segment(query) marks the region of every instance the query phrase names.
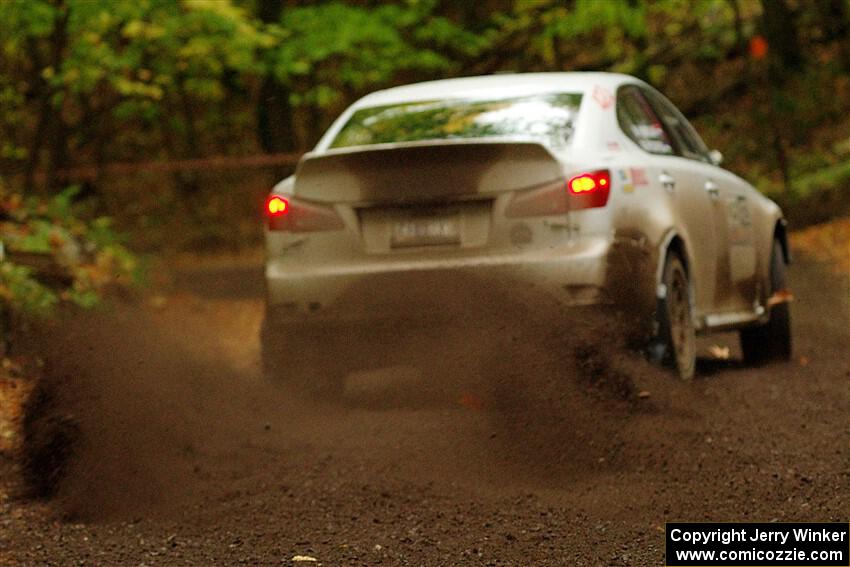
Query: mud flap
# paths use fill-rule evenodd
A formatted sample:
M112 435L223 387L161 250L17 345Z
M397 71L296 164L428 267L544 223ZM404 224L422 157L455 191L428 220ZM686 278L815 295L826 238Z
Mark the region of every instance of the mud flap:
M793 301L794 297L790 290L786 289L782 289L777 291L770 296L767 301L767 306L770 308L780 304L789 303Z

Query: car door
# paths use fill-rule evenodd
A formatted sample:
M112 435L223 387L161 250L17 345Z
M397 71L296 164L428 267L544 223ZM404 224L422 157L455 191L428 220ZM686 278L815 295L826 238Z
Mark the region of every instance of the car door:
M647 172L648 182L654 186L656 198L663 201L672 213L675 230L686 242L689 256L686 260L689 266L697 316L714 311L718 269L717 260L722 246L718 240L717 227L720 215L719 206L704 186L704 174L693 160L683 157L680 145L649 100L645 91L636 85L630 85L620 89L618 93L618 119L623 130L632 140L646 152L648 167Z
M681 155L689 160L692 171L697 176L696 183L702 187L712 203L712 212L717 248L717 269L713 308L715 313L751 311L756 297L756 254L754 232L750 214L749 189L741 179L712 163L707 148L693 127L675 107L672 103L656 92L648 90L646 94L679 147Z

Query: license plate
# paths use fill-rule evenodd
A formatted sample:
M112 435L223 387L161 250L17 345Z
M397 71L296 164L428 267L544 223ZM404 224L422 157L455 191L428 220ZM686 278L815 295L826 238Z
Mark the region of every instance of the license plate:
M460 237L457 219L453 217L429 217L427 218L414 218L398 220L394 223L391 245L397 247L460 244Z

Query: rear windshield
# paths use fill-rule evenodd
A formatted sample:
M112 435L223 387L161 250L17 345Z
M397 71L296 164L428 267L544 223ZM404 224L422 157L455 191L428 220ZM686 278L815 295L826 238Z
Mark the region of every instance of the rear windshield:
M519 97L472 100L467 99L423 101L366 108L356 111L330 144L334 148L398 142L498 137L536 140L557 147L566 145L571 138L582 95L570 92Z

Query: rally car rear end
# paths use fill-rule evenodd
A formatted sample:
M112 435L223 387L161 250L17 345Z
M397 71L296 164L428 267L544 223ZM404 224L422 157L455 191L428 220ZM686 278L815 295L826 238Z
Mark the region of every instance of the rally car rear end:
M474 278L484 294L490 286L534 287L567 304L588 304L604 301L605 263L611 248L604 230L587 232L600 235L579 237L570 216L582 210L606 207L613 181L608 170L583 170L562 165L542 144L531 142L465 141L453 143L390 144L375 148L332 151L304 158L295 175L277 186L267 202L267 281L269 317L276 321L323 318L364 319L390 317L401 312L419 312L424 316L435 315L434 303L451 294L457 278ZM605 224L610 221L601 215L594 220Z

